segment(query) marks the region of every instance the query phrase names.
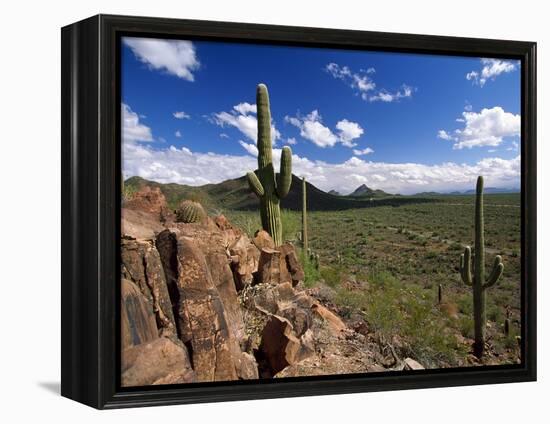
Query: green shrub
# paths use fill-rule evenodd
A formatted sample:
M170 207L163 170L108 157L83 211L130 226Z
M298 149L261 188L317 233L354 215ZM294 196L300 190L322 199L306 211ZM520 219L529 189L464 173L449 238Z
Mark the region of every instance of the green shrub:
M308 255L302 250L299 253L300 258L304 271L305 276L304 279L304 285L309 288L313 287L320 281L321 275L319 269L315 266L314 262L310 260Z
M335 265L331 266L322 266L320 271L320 275L327 285L334 288L340 285L345 276L344 269L341 265Z

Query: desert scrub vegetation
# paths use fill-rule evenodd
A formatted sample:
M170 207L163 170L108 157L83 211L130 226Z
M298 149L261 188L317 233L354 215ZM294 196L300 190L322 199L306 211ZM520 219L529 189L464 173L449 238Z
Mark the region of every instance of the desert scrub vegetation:
M398 207L385 206L337 211L308 211L309 248L320 256L321 264L319 271L304 261L307 288L323 281L337 293L339 307L350 315L360 310L363 317L373 307L370 318L383 331L390 332L395 327L411 351L411 356L427 365L456 366L466 360L473 333L471 289L465 286L460 279L458 255L464 251L464 246L473 244L474 238L472 218L474 213L474 196L443 196L438 203L405 205ZM520 331L519 321L520 311L520 194L486 194L485 199L485 225L487 245L486 266L490 270L495 255L501 254L507 268L487 300L487 315L490 335L489 344L506 353L499 359L503 364L512 362L517 348L516 336ZM257 211L243 211L227 210L225 216L252 236L261 225ZM297 234L301 229L301 212L281 210L284 239L293 240L296 246L301 247ZM437 288L440 283L443 287L444 301L455 306L457 311L455 318L437 308ZM508 308L510 312L511 330L515 335L504 337L503 324ZM348 279L366 283L358 290L349 290L345 284ZM405 319L402 324L396 323L383 312L383 307ZM388 294L382 290L383 284L378 280L387 280ZM467 338L457 348L453 339Z
M337 288L335 301L339 306L352 310L359 310L369 325L380 338L390 341L396 336L403 341L402 350L404 354L415 358L428 367L438 367L443 362L450 364L455 364L458 358L464 354L454 335L449 329L449 319L436 308L433 297L430 292L416 285L404 285L394 277L385 271L384 272L371 274L364 290L357 291L349 290L343 287Z

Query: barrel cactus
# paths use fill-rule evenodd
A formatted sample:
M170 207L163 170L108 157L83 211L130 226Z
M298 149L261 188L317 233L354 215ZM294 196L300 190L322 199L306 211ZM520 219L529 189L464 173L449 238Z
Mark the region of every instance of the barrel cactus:
M250 188L260 200L260 215L263 229L269 233L277 246L282 245L282 226L280 214L280 199L284 198L289 192L292 180L291 162L292 158L291 149L286 145L282 150L280 168L280 173L276 176L274 170L272 159L271 119L268 90L264 84L258 84L256 96L258 129L257 145L258 149L258 170L254 172L248 172L247 177Z
M183 200L175 211L176 218L176 222L191 223L198 223L202 222L206 219L207 215L204 209L200 203L190 200Z
M473 276L471 267L472 255L470 246L466 247L464 253L460 257L460 272L463 282L467 285L472 287L473 291L474 321L474 355L479 358L483 356L485 341L486 315L486 296L485 291L497 283L503 272L504 267L501 256L497 255L495 258L492 270L487 280L485 280L484 226L483 205L483 177L479 176L477 180L476 191L475 216L475 248Z

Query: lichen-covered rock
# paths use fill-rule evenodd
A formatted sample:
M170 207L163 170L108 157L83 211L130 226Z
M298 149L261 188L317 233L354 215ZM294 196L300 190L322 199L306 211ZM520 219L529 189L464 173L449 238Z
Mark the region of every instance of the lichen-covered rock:
M196 381L194 372L191 366L186 348L181 343L165 337L160 337L148 342L127 349L122 352L121 363L121 382L123 387L169 384L176 384L191 383Z
M175 320L173 314L173 308L168 289L164 271L158 251L153 242L136 240L122 239L121 254L122 276L127 279L135 283L145 298L151 303L156 320L157 326L161 334L170 335L176 335Z
M225 254L221 253L211 253L205 258L207 262L213 282L222 301L228 324L231 330L232 335L239 343L244 337L244 326L242 314L237 295L233 273L229 264L229 260Z
M214 281L204 253L193 239L180 235L177 239L176 251L177 269L177 288L179 292L179 302L177 306L177 319L181 340L191 348L193 365L198 381L213 381L236 380L239 376L240 362L242 353L237 337L233 332L234 325L229 324L225 305ZM226 289L221 282L222 293Z
M121 347L123 351L128 348L134 346L156 339L158 336L158 332L151 302L144 297L137 285L128 280L123 278L121 281Z

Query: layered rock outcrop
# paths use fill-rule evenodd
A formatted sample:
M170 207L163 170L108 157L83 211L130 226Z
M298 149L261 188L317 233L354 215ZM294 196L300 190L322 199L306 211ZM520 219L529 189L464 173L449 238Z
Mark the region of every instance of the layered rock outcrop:
M136 199L128 202L122 213L121 267L122 383L126 386L270 378L314 355L316 351L316 332L327 327L336 336L347 328L336 315L298 288L305 275L293 245L288 243L276 248L269 234L261 230L251 239L222 215L197 223L182 223L162 218L168 209L164 196L156 190L144 189Z

